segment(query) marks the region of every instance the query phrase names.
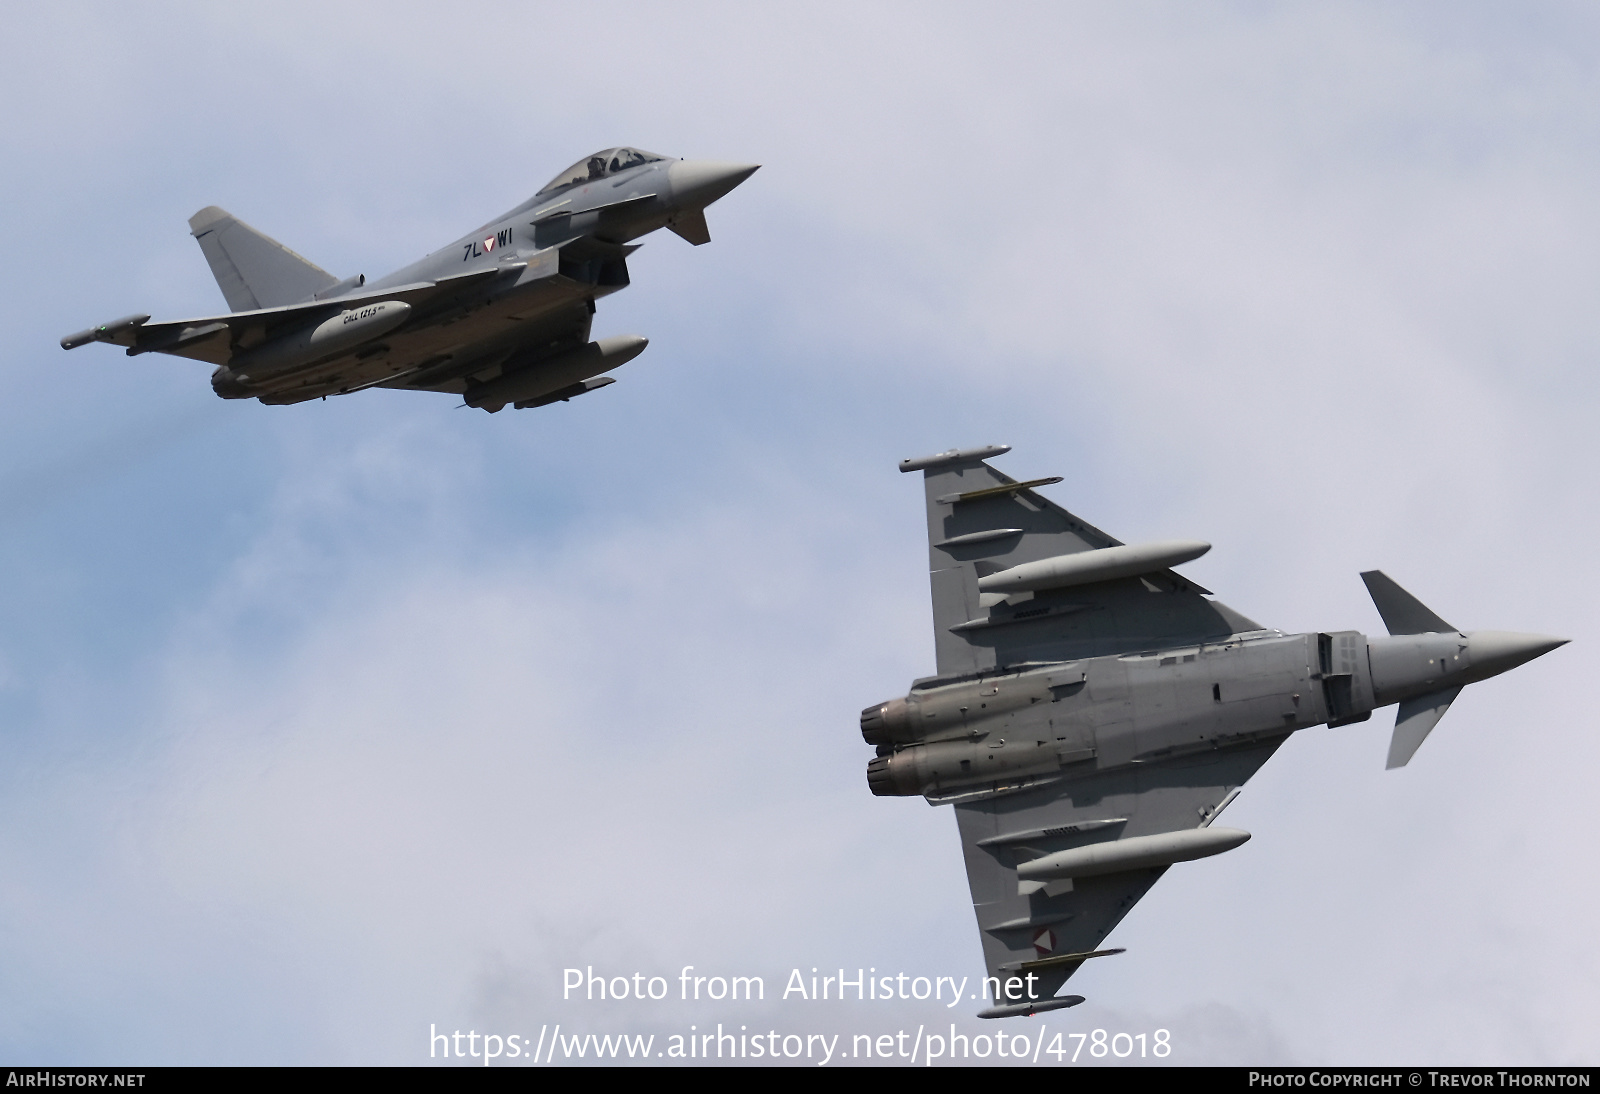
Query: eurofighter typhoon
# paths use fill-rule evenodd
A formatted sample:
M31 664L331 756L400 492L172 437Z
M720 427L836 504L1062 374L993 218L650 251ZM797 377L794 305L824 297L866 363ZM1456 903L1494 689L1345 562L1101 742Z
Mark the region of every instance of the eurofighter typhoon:
M341 280L217 207L202 209L189 223L230 308L225 315L152 324L148 315L132 315L63 338L64 349L101 341L125 347L128 354L164 353L213 363L212 387L223 398L287 404L378 387L460 394L467 405L495 413L508 404L521 409L569 399L615 382L604 373L638 356L648 341L633 335L589 341L596 300L629 285L626 257L637 248L631 241L664 226L696 246L710 240L704 209L750 176L758 166L675 159L620 146L588 157L555 177L529 201L413 264L370 284L362 274Z
M917 795L955 810L994 1005L979 1014L996 1019L1074 1006L1084 997L1055 994L1085 960L1124 951L1095 948L1172 864L1226 852L1249 840L1249 833L1213 823L1251 776L1296 729L1364 721L1379 707L1399 704L1386 766L1405 766L1466 684L1493 677L1561 646L1565 639L1495 631L1462 631L1435 614L1379 570L1361 574L1390 634L1373 637L1350 631L1287 635L1246 619L1170 568L1204 555L1210 545L1195 540L1123 544L1036 493L1060 477L1017 482L984 462L1009 450L993 446L902 461L900 470L924 472L937 674L914 682L908 695L863 710L860 730L878 754L866 766L870 790L877 795Z

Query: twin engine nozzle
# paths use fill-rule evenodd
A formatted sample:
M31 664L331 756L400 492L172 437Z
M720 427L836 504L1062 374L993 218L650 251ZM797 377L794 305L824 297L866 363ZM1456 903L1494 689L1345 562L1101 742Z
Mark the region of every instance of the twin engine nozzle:
M980 679L918 691L863 709L859 720L864 741L877 747L878 755L868 764L868 781L874 795L907 796L943 791L985 781L1028 779L1055 775L1063 765L1085 759L1030 719L1026 728L1013 719L1013 714L1083 688L1083 672L1049 671L1008 675L1002 685L993 679Z
M862 710L860 718L862 736L867 744L881 747L890 746L897 742L909 743L913 738L910 732L911 722L911 712L906 699L901 697Z

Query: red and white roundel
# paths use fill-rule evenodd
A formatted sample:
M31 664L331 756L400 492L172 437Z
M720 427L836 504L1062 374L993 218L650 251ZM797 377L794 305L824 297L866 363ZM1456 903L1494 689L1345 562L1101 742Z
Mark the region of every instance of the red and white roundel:
M490 252L495 248L497 241L495 236L486 237L482 242L482 246L485 252Z
M1055 949L1056 941L1053 931L1045 928L1036 933L1033 939L1033 946L1040 955L1051 953Z

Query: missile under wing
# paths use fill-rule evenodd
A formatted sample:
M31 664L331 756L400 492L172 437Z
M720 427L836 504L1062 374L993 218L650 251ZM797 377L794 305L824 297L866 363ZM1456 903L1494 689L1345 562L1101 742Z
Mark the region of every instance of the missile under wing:
M213 389L224 399L252 398L283 405L376 387L458 393L467 405L494 413L509 404L521 409L569 399L615 382L605 373L636 357L648 343L636 335L589 340L597 300L630 284L626 259L637 247L632 241L663 226L697 246L710 240L704 209L754 173L757 166L673 159L625 146L593 154L560 174L523 204L399 271L370 283L362 274L341 280L216 206L202 209L189 223L231 311L224 315L155 323L145 314L132 315L65 337L63 349L100 341L125 347L129 355L157 352L214 364Z
M878 751L866 769L870 789L878 795L918 795L955 810L987 970L985 1018L1023 1015L1075 1005L1082 996L1055 994L1087 959L1123 952L1098 946L1171 865L1229 851L1249 840L1249 833L1213 823L1245 783L1297 728L1365 721L1376 707L1399 703L1388 766L1405 764L1465 685L1498 674L1562 645L1563 640L1536 635L1456 630L1378 570L1362 574L1391 635L1370 637L1354 632L1282 634L1238 614L1171 568L1202 555L1210 545L1189 539L1125 545L1038 494L1059 477L1014 481L985 462L1008 448L992 446L903 461L900 470L924 472L937 675L915 681L908 695L863 710L861 733Z

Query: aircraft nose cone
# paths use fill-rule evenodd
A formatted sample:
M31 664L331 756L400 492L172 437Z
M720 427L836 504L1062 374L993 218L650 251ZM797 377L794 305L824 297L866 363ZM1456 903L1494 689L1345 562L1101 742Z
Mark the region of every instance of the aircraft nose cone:
M668 173L675 203L682 208L704 208L729 192L758 170L760 165L740 164L715 161L700 161L680 160L670 166Z
M1500 674L1534 659L1567 643L1568 639L1543 635L1493 631L1475 631L1467 635L1471 668L1474 675L1489 676Z

